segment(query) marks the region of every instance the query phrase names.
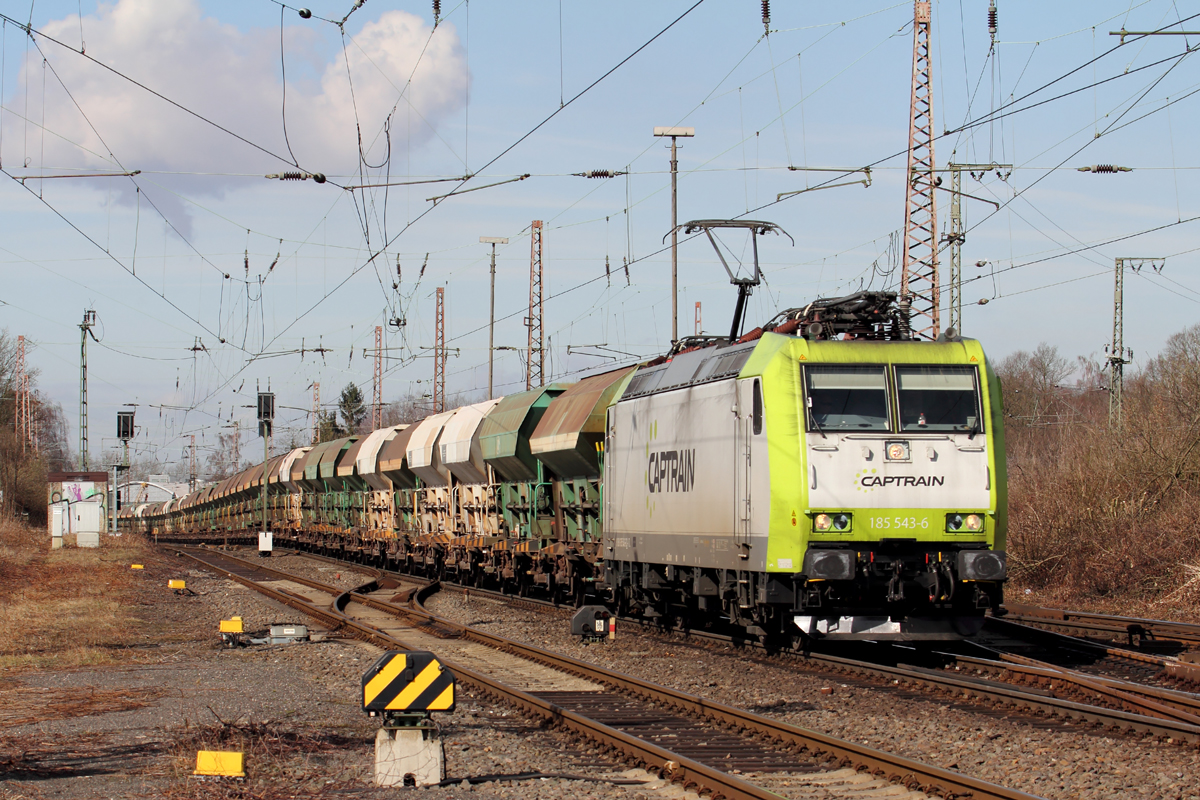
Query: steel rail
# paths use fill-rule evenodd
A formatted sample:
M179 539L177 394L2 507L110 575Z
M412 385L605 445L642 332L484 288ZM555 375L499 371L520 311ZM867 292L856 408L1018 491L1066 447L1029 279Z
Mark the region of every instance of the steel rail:
M808 653L795 657L826 664L839 671L855 671L886 679L960 694L966 692L981 699L1025 706L1030 709L1069 718L1200 743L1200 701L1190 695L1087 674L1020 656L996 653L1005 663L952 654L958 661L993 670L1056 680L1122 705L1116 709L1090 703L1070 700L1017 685L1004 686L993 681L949 674L943 671L907 665L892 666L820 654ZM1177 674L1172 665L1188 671L1196 669L1190 664L1176 664L1160 657L1115 648L1010 622L1006 619L989 618L988 623L1055 637L1077 646L1162 667L1170 674ZM455 585L453 589L462 593L470 592L507 602L569 610L563 605L540 599L514 596L495 591ZM680 630L683 635L712 642L762 648L758 643L703 631ZM649 628L654 626L641 619L620 618L625 621ZM337 563L348 563L321 555L321 560ZM394 614L395 608L380 608Z
M1195 624L1067 610L1012 603L1004 606L1006 613L999 619L1030 624L1041 624L1095 632L1125 634L1131 641L1135 637L1174 640L1190 644L1200 645L1200 625Z
M919 684L929 688L969 693L983 699L1023 705L1031 709L1085 721L1130 728L1137 731L1200 743L1200 698L1184 693L1096 676L1015 655L997 653L1000 661L951 654L958 662L992 670L1052 679L1121 704L1132 717L1121 716L1122 710L1043 695L1018 685L1009 685L1002 691L996 682L947 674L943 671L906 665L892 666L822 654L807 653L794 657L826 664L838 670L867 672L881 678ZM1053 633L1075 645L1098 650L1107 654L1163 667L1170 674L1175 663L1159 657L1109 647ZM690 638L766 650L759 643L704 631L680 630L680 634ZM507 601L566 609L549 601L514 597L490 590L455 587L460 592L468 591ZM652 629L652 624L640 619L619 618L624 621ZM1153 725L1157 719L1181 723L1188 727ZM1194 669L1191 665L1179 664L1183 669ZM989 619L989 623L1007 621Z
M584 736L639 763L686 788L708 793L713 800L779 800L779 795L735 776L695 761L561 707L554 703L505 685L487 676L442 658L442 662L462 681L488 695L542 720L550 726L567 729ZM356 621L341 611L322 609L309 602L303 602L204 559L193 553L180 550L181 554L244 585L330 625L336 630L345 629L361 640L392 650L411 650L403 641ZM328 592L334 598L333 607L361 601L362 595L343 591L294 576L285 578ZM218 557L247 564L263 571L287 576L278 570L264 568L225 553L212 553ZM986 794L977 797L1010 800L1034 796L1021 794ZM388 610L404 610L396 605L378 603ZM368 591L373 589L373 582L360 588Z
M346 592L301 578L298 582L335 596L332 608L326 611L307 603L307 609L290 602L289 606L317 612L363 639L394 649L409 649L402 641L352 619L343 611L349 604L356 603L395 615L417 619L426 626L448 628L462 637L604 684L631 695L820 757L831 758L841 765L883 776L909 788L950 797L969 797L978 800L1037 800L1035 796L872 748L832 737L669 688L491 634L442 618L424 609L422 599L441 588L436 581L415 592L408 608L367 596L375 588L376 582ZM571 729L646 765L664 777L717 798L765 800L778 800L777 794L721 770L687 758L522 691L504 685L491 678L442 659L464 682L546 721L549 725ZM269 594L269 589L219 566L210 565L239 582ZM220 557L296 580L293 576L220 552ZM192 554L184 553L201 563L209 563Z
M1036 711L1200 744L1200 701L1190 695L1087 674L1020 656L996 653L1005 663L954 655L960 662L999 671L1057 680L1121 705L1123 709L1070 700L1017 685L1005 685L983 679L951 675L943 671L908 665L892 666L822 654L806 653L795 657L828 665L835 670L864 673L881 678L959 694L965 693L986 700L1024 706ZM1193 665L1170 662L1162 658L1103 645L1010 622L1007 618L989 618L987 623L1042 634L1063 640L1074 646L1094 649L1109 655L1141 661L1164 668L1170 674L1194 670ZM455 585L453 589L462 593L471 592L507 602L569 610L563 605L540 599L514 596L495 591ZM703 631L680 630L682 635L713 642L765 649L755 642ZM620 619L649 628L654 626L643 619ZM389 613L397 613L398 607L382 604L375 607ZM349 563L321 555L320 560L336 563ZM428 578L403 577L430 584ZM366 598L366 605L380 603L372 598ZM384 570L384 574L404 575Z
M1058 631L1044 629L1034 624L1016 621L1007 617L1000 618L988 617L984 626L1018 637L1037 637L1050 642L1050 647L1073 647L1079 649L1089 649L1116 658L1139 662L1160 668L1170 677L1195 683L1200 681L1200 665L1157 654L1145 653L1120 647L1114 647Z
M353 597L354 602L364 603L381 610L418 615L429 623L452 626L462 636L613 687L630 694L672 707L690 715L708 718L732 728L747 731L804 751L832 755L846 765L852 765L858 770L881 774L908 787L958 796L1012 798L1027 798L1033 796L961 774L809 730L614 671L608 670L572 657L518 642L440 617L424 609L422 599L440 588L435 582L416 593L413 600L420 607L404 609L359 595ZM919 775L929 782L922 784Z
M1131 682L1093 675L1028 657L993 650L997 660L980 659L967 656L955 656L956 663L982 667L1013 674L1033 676L1041 679L1068 683L1119 703L1134 712L1162 719L1172 719L1200 727L1200 698L1184 693L1144 686Z

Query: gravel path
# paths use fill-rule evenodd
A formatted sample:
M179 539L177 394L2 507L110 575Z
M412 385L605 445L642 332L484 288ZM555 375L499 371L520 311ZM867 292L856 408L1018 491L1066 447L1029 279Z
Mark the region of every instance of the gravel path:
M736 650L720 651L647 632L633 626L619 627L616 642L584 646L569 635L568 618L558 611L510 607L501 601L475 595L467 601L457 592L444 592L428 601L428 610L503 636L620 670L634 676L739 707L752 709L822 733L862 743L1048 798L1161 798L1175 800L1200 798L1195 776L1200 769L1200 755L1195 748L1128 737L1111 737L1082 728L1067 729L1026 717L1007 718L964 706L949 706L906 693L897 693L840 678L825 677L755 660Z
M226 649L217 636L217 620L240 613L248 630L263 629L273 622L311 622L233 582L192 567L171 555L146 560L145 578L137 597L128 598L145 628L144 644L127 652L128 662L117 666L0 675L0 706L14 711L0 722L0 798L186 798L248 796L263 798L340 796L394 798L400 790L373 787L373 739L379 724L360 710L361 676L382 651L355 641L332 638L307 644ZM439 716L451 787L402 790L407 798L543 798L547 800L661 800L686 796L677 789L605 758L500 706L463 691L454 714ZM239 788L194 781L190 776L198 749L229 749L246 751L247 781ZM362 583L362 575L351 570L290 556L271 559L275 566L348 588ZM586 775L595 780L544 779L463 784L465 778L528 773ZM176 595L165 588L168 579L183 577L193 594ZM633 781L617 786L602 779Z

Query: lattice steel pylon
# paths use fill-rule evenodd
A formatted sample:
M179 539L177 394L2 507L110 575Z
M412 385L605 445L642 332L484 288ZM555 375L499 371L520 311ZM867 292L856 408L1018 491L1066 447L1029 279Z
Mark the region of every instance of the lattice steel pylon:
M320 434L320 421L319 417L320 401L320 382L313 382L312 418L311 444L316 445Z
M901 286L901 299L909 305L914 335L935 340L940 332L940 291L939 284L933 117L933 99L931 81L930 34L931 6L929 0L916 0L914 6L914 28L907 183Z
M382 326L375 326L375 348L374 359L373 394L372 430L379 430L382 426L382 356L383 352L382 331Z
M235 473L240 470L240 419L224 427L233 429L232 452L232 456L233 470Z
M445 412L445 370L446 362L445 339L444 304L444 287L436 287L436 310L435 333L433 404L435 413Z
M31 421L28 377L25 367L25 336L18 336L16 360L16 375L15 400L16 406L15 423L16 433L21 442L23 452L29 447L34 447L32 419Z
M526 390L544 385L543 314L543 222L535 219L531 225L531 259L529 315L526 319L528 330L528 349Z

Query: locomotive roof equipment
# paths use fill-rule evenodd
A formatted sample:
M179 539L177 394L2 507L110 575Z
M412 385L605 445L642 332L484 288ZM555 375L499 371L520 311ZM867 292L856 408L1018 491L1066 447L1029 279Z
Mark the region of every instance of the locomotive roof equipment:
M671 233L681 230L688 235L703 230L716 252L730 279L731 284L738 287L738 299L728 341L735 341L739 336L746 300L752 293L752 288L760 284L761 277L756 236L771 232L785 235L794 243L794 239L775 223L753 220L725 219L709 219L705 220L693 220L676 227ZM711 232L712 228L738 228L750 231L754 265L753 278L738 278L730 268Z

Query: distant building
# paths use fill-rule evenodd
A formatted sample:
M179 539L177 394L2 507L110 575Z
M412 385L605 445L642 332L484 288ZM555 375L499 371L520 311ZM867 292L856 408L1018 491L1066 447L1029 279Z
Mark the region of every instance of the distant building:
M72 538L78 547L98 547L100 532L106 529L108 520L108 472L50 472L47 477L48 487L48 523L53 548L63 547L65 537L69 543Z

